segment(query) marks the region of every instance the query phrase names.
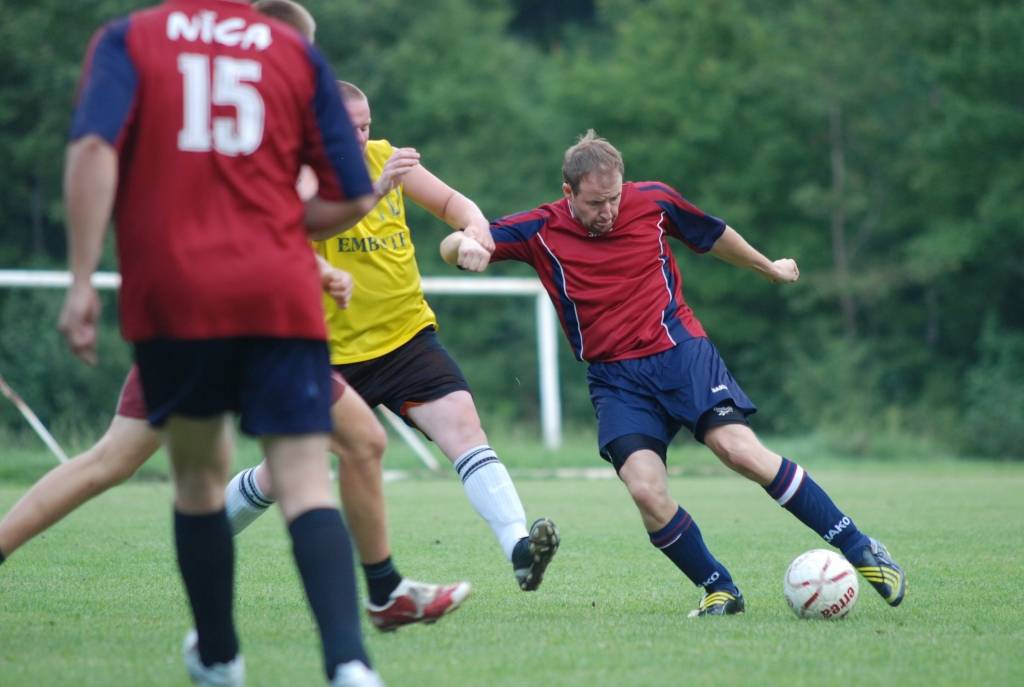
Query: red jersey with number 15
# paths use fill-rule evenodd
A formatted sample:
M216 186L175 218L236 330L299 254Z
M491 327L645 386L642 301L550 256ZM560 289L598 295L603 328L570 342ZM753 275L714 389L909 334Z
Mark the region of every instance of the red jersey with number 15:
M119 263L123 279L120 297L123 334L134 342L160 337L190 339L248 336L324 339L325 333L318 273L303 223L304 207L294 187L301 164L311 165L319 179L319 194L327 200L340 200L370 193L372 189L357 141L337 90L335 77L319 52L291 28L233 0L173 0L108 24L95 35L85 64L70 138L98 135L118 149L119 183L115 207Z
M574 216L566 198L533 210L503 218L490 225L496 245L491 261L516 260L530 264L535 269L551 299L576 358L592 362L639 358L666 350L689 338L706 336L702 326L684 300L680 272L666 240L671 235L699 253L709 250L725 230L725 222L696 208L670 187L660 182L631 182L623 184L618 216L611 231L601 235L592 235Z

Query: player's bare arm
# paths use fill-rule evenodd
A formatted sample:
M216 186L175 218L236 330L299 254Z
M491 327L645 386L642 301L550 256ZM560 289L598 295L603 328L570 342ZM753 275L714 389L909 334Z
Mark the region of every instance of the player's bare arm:
M468 271L483 272L490 262L491 253L473 238L462 231L458 231L451 234L444 239L440 246L441 256L446 263L456 266Z
M332 265L320 255L315 255L324 292L335 300L340 308L346 309L351 299L354 286L354 282L351 274Z
M89 364L96 364L96 327L100 314L100 302L91 281L100 259L105 231L110 220L117 187L118 161L116 149L99 136L87 135L71 143L67 149L64 180L69 266L73 277L59 319L58 328L65 338L73 354Z
M728 225L721 236L716 242L709 252L724 261L736 266L753 270L772 283L788 283L797 281L799 274L798 266L795 260L787 258L772 261L754 248L737 232Z
M378 200L403 183L407 174L420 165L420 156L417 150L413 148L396 148L383 167L380 175L374 183L374 190Z
M489 227L489 223L475 202L451 187L420 164L408 173L404 182L405 194L415 202L455 229L462 230L466 236L471 237L489 252L495 250Z
M377 201L373 194L367 194L352 199L341 201L332 201L326 200L319 196L315 196L305 202L305 215L304 220L309 237L314 240L323 240L339 234L355 225L373 208Z

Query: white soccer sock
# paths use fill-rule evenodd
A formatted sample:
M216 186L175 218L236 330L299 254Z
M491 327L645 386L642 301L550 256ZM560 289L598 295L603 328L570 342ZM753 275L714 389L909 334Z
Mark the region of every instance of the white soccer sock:
M512 552L517 542L528 535L524 509L507 470L491 447L486 444L470 449L454 461L455 468L462 482L468 498L479 515L488 523L502 547L507 559L511 560Z
M237 474L228 484L225 495L226 501L226 511L233 534L236 535L243 530L265 512L274 501L262 493L255 479L255 468L249 468Z

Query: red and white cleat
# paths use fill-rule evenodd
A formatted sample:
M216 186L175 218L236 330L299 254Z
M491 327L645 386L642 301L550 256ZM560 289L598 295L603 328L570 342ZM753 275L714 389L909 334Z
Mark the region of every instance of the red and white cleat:
M383 606L376 606L367 602L367 610L374 627L383 632L393 631L402 626L414 623L432 624L445 615L457 609L468 596L471 590L471 585L464 581L449 585L439 585L419 582L405 578L391 594L389 602Z

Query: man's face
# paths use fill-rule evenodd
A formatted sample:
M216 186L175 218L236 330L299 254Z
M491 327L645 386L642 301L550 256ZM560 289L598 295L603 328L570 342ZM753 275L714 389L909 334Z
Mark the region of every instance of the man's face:
M353 126L355 135L362 150L365 152L370 134L371 115L369 105L367 99L363 98L345 100L345 106Z
M574 194L569 184L563 184L563 193L568 199L575 218L592 234L599 235L611 231L618 214L622 188L622 175L617 171L610 172L595 172L587 175L579 182L579 191Z

